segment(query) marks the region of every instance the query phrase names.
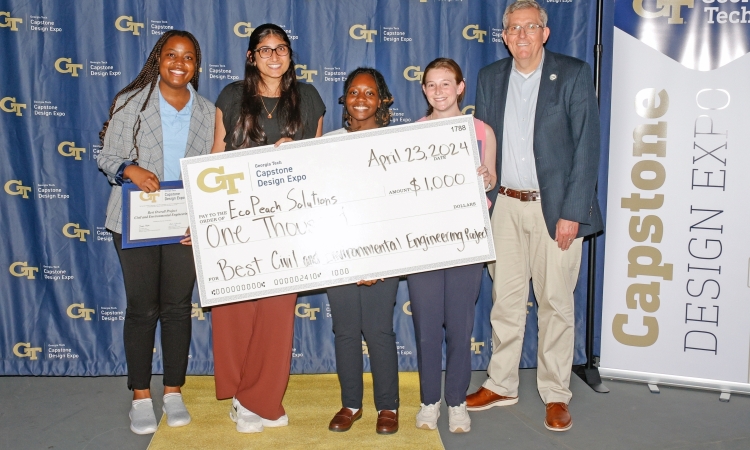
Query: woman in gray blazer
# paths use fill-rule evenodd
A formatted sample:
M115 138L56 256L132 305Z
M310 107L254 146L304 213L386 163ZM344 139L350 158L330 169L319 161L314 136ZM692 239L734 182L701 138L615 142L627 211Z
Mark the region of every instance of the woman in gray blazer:
M145 193L159 191L161 181L180 180L179 158L210 153L213 142L215 106L197 93L201 53L197 40L189 32L173 30L165 33L156 43L139 75L115 96L106 122L100 134L103 148L97 162L112 186L107 209L106 227L113 232L114 243L121 263L127 300L127 306L124 324L124 341L128 373L128 388L135 391L130 412L131 430L138 434L154 433L157 427L150 391L151 366L157 321L161 322L161 336L164 372L164 410L169 426L182 426L190 423L190 416L182 400L180 388L185 381L191 333L191 301L195 272L189 233L177 244L122 249L122 184L133 183Z

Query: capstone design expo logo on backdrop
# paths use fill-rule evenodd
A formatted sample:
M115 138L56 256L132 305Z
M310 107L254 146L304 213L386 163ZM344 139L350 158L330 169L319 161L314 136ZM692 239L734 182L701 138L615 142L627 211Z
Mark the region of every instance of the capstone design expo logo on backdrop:
M16 196L21 195L23 199L28 199L29 197L28 195L32 188L29 186L24 186L22 180L9 180L4 184L4 189L7 194Z

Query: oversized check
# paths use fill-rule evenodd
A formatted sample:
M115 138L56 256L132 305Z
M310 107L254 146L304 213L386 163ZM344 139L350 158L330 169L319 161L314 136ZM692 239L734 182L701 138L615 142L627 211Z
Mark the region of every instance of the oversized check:
M483 182L475 172L480 163L472 116L465 116L286 143L277 148L267 146L196 157L181 160L201 303L205 307L331 286L494 260L495 255Z

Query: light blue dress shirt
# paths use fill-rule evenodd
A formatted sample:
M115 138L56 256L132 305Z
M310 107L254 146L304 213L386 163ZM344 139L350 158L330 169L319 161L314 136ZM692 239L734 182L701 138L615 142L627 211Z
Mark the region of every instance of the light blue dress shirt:
M509 82L505 110L502 143L502 162L500 178L500 185L517 190L539 190L539 184L537 176L533 150L534 124L538 94L544 60L544 55L536 70L530 74L523 74L518 71L513 60Z
M188 83L188 88L190 92L190 98L188 102L182 110L178 111L166 101L159 91L159 104L162 127L163 141L164 179L160 181L171 181L181 179L181 173L179 160L185 156L186 148L189 135L190 122L194 97L194 91L192 86Z

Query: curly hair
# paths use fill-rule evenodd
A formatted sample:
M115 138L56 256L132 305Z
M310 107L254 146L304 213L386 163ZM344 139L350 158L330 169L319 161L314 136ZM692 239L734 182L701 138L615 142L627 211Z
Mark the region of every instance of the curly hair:
M344 94L338 100L339 104L345 105L346 96L353 81L356 76L362 74L368 74L375 80L378 91L378 96L380 100L380 105L377 110L375 116L376 122L380 128L386 126L390 123L391 117L390 106L393 102L393 97L382 74L374 68L364 67L359 67L353 71L348 75L344 85ZM351 124L349 122L350 116L345 106L344 106L342 116L342 126L350 131Z
M426 86L426 77L429 71L431 70L440 68L445 69L453 73L457 85L464 81L462 71L459 65L454 60L449 58L439 57L428 64L424 70L421 83L423 87ZM460 105L465 95L466 89L457 96L457 104ZM428 107L426 112L426 116L430 116L434 110L433 106L428 102Z
M299 130L304 130L301 111L301 97L298 90L295 70L294 55L289 37L281 27L271 23L261 25L255 28L250 37L248 49L249 55L246 60L239 119L232 130L231 143L236 148L241 148L267 144L267 136L259 120L263 106L259 87L264 83L260 73L255 63L255 51L261 42L269 35L274 35L283 40L289 48L290 65L282 77L280 87L281 92L278 101L281 137L294 137Z
M144 103L140 111L143 112L148 105L148 102L159 78L159 60L162 48L167 41L172 37L183 37L188 39L193 43L196 53L196 70L190 82L196 91L198 90L199 82L201 59L201 52L199 44L197 40L190 32L181 30L171 30L164 33L155 44L144 65L137 77L129 84L116 94L110 107L108 120L104 122L103 127L99 134L101 144L103 145L105 136L110 122L113 116L127 105L133 97L149 86L148 94ZM137 142L137 135L140 130L141 119L140 114L133 128L133 145L136 151L136 157L133 161L137 161L139 157L139 148ZM119 97L130 92L135 92L120 107L115 110L116 103Z

